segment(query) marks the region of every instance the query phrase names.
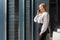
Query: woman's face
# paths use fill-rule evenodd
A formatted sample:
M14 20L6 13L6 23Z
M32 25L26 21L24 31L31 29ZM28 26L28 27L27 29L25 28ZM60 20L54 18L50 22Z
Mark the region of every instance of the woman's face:
M44 10L44 9L42 5L39 5L39 8L42 13Z

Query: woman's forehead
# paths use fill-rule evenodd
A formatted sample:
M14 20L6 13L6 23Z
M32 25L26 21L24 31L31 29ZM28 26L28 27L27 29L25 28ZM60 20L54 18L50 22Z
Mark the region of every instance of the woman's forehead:
M42 7L42 5L39 5L39 7Z

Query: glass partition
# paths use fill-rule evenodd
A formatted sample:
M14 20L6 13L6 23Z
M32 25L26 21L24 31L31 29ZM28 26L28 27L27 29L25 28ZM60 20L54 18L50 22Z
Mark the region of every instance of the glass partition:
M6 35L5 31L7 30L5 28L6 26L5 27L6 23L5 25L6 21L5 16L6 18L5 14L6 16L5 11L5 0L0 0L0 40L5 40L5 35Z

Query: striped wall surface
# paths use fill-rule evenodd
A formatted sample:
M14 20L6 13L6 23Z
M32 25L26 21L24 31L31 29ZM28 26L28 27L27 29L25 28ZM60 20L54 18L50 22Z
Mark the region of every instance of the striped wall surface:
M15 11L14 7L15 9L14 2L16 0L8 0L8 14L7 12L8 16L8 40L14 40L14 30L15 32L14 27L14 16L15 18L14 13L14 9Z
M26 25L25 23L26 27L26 32L25 30L26 34L26 40L30 40L30 13L31 15L30 10L30 0L25 0L26 2L26 6L25 4L26 8L25 6L26 10L24 11L26 11L25 16L26 14Z

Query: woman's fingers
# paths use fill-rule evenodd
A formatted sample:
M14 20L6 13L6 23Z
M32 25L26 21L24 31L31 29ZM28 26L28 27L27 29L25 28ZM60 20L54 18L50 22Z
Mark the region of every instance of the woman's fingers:
M40 31L39 35L42 36L42 33Z
M37 9L37 14L40 14L38 12L40 11L38 10Z

